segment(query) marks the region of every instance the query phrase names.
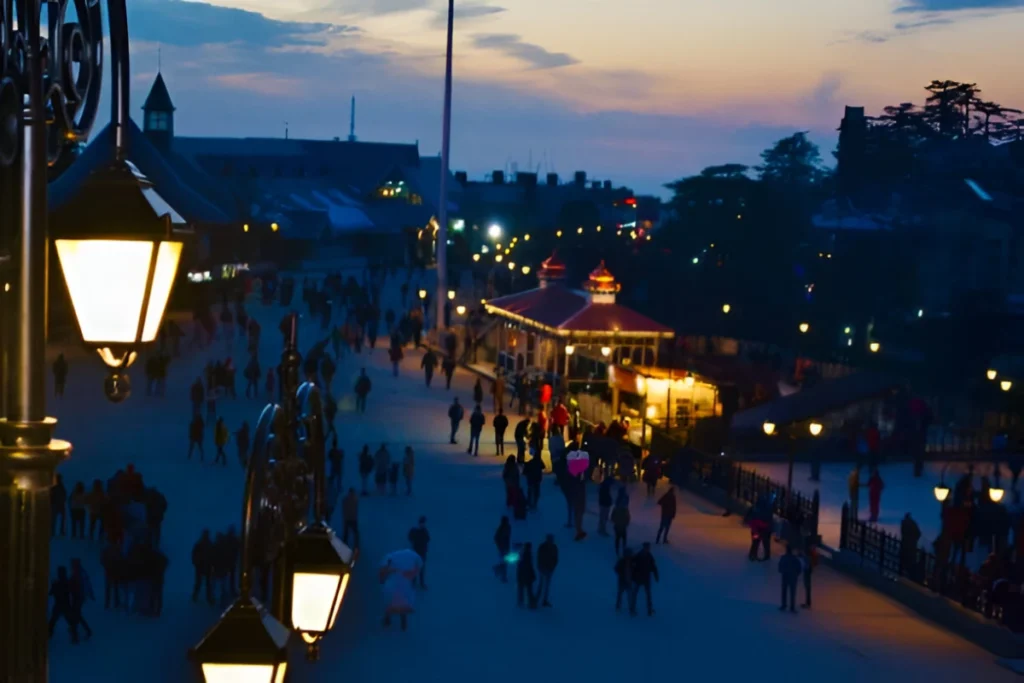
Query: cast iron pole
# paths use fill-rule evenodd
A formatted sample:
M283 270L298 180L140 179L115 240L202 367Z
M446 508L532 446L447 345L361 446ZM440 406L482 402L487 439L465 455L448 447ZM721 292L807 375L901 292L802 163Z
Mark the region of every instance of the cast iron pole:
M448 224L448 183L451 117L453 30L454 0L448 0L447 40L444 95L439 207L438 214L439 225L436 241L437 290L436 295L436 328L440 331L444 324L444 308L447 301L447 256Z
M19 16L19 30L24 37L25 104L21 114L23 127L18 172L11 173L7 196L16 205L18 229L11 251L17 263L10 297L11 309L4 335L9 349L6 413L0 425L0 579L0 679L6 683L45 683L48 679L47 652L48 639L47 616L51 522L50 492L57 464L71 451L69 443L50 440L56 421L46 418L45 405L48 238L47 233L47 188L46 113L43 93L44 69L40 26L41 0L29 0L22 5L28 16Z

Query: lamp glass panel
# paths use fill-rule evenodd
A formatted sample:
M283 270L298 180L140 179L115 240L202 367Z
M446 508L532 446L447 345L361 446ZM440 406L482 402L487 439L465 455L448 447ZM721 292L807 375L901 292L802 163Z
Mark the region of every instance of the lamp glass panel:
M322 632L327 630L332 610L332 598L336 595L341 577L337 574L327 574L296 572L293 576L293 590L291 614L293 627L298 631Z
M286 670L287 666L287 662L281 662L278 666L274 679L274 683L283 683L285 678Z
M347 573L343 575L337 598L332 611L328 625L328 630L332 629L340 609L349 580L350 575Z
M57 253L84 341L88 342L135 343L153 249L152 242L129 240L61 240L55 242Z
M274 673L274 666L270 664L252 665L214 663L202 663L202 669L206 683L277 683L271 680Z
M161 242L157 251L157 261L155 266L148 307L141 342L152 342L156 337L166 308L176 275L183 245L181 242Z

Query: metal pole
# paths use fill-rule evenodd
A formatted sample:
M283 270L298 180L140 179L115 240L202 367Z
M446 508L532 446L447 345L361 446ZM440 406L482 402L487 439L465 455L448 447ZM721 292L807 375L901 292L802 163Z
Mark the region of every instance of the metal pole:
M437 289L436 296L436 327L440 331L444 320L444 306L447 301L447 256L446 252L448 235L448 196L447 187L448 183L451 117L453 33L454 0L448 0L447 39L441 159L440 191L438 217L439 225L436 242Z
M20 231L12 253L17 263L10 299L12 304L4 331L10 351L6 414L0 425L0 616L0 680L9 683L46 683L48 676L47 651L48 639L47 616L51 521L50 492L57 464L70 452L70 443L50 440L56 421L45 417L45 352L48 278L46 117L43 96L43 59L40 30L41 3L34 0L20 4L19 31L23 36L27 100L22 115L24 126L19 173L10 174L7 197L15 204Z

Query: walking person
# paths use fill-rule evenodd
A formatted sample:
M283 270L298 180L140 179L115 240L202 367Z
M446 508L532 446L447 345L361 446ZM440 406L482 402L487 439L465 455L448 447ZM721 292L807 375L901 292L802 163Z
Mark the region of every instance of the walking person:
M50 492L51 516L51 535L56 536L59 528L59 536L64 536L66 532L66 515L68 494L63 481L62 475L57 474L55 483Z
M525 458L527 446L527 440L530 430L531 423L529 417L525 417L516 424L514 431L514 439L516 443L517 451L516 460L521 465L525 463Z
M329 482L334 484L340 488L342 481L342 475L344 456L344 451L338 447L337 438L337 434L332 435L331 447L328 452L327 456L329 467L329 474L328 478Z
M478 376L473 388L473 400L475 404L482 404L484 394L482 386L481 380Z
M421 361L421 367L424 372L426 388L430 388L435 370L439 363L437 355L434 351L428 348Z
M480 403L477 403L471 416L469 421L470 429L470 435L469 446L466 452L478 458L479 443L483 428L486 422L486 419L482 411Z
M362 485L361 495L365 496L369 495L368 486L368 480L370 475L374 472L375 464L373 456L370 454L368 445L365 444L359 456L359 472Z
M637 598L641 589L645 592L648 616L653 616L655 612L653 606L651 590L651 578L653 577L656 582L660 581L656 562L650 550L650 542L644 542L640 551L632 559L633 575L633 597L632 614L636 613L635 607Z
M812 605L812 574L816 569L818 562L817 544L814 541L814 537L808 536L805 540L804 552L802 556L802 567L805 598L804 603L800 606L806 609L810 609Z
M627 533L631 520L628 504L628 499L624 487L619 489L616 502L611 514L611 521L613 526L614 536L614 545L617 556L620 552L620 547L624 551L627 544Z
M456 435L459 426L464 416L464 410L459 401L458 397L455 397L449 408L448 413L451 428L450 433L450 444L457 444Z
M72 590L66 567L60 566L57 571L57 578L52 582L49 594L53 599L53 606L48 625L49 636L52 637L55 626L60 619L64 619L68 626L73 644L78 642L78 622L72 604Z
M71 539L77 538L84 539L85 535L85 528L87 501L88 496L83 482L77 482L70 496L69 506L71 526Z
M365 367L363 368L357 381L354 388L356 396L356 408L358 413L365 413L366 409L366 399L371 390L372 386L371 379L367 376Z
M215 425L215 435L216 455L214 464L219 463L227 467L226 453L225 448L229 439L230 434L223 417L219 417Z
M539 458L533 458L522 466L523 473L527 484L527 504L530 510L537 510L538 505L541 492L541 484L543 480L543 461ZM511 458L514 456L507 456Z
M787 544L784 556L780 557L778 568L782 581L782 603L780 611L787 611L787 605L790 612L796 613L795 602L795 598L798 580L802 569L800 560L793 554L793 550L791 546Z
M500 414L502 411L504 395L505 395L506 381L504 373L499 371L492 385L491 390L494 406L494 412Z
M386 448L386 445L382 443L380 447L374 455L374 468L375 472L374 476L377 494L381 495L385 494L390 465L390 455Z
M92 638L92 630L84 616L84 606L86 602L95 600L95 596L91 582L79 558L72 558L69 581L72 613L79 624L85 629L85 639Z
M191 554L191 558L194 569L194 584L192 596L192 601L197 602L201 587L205 584L206 599L210 605L214 605L213 584L212 586L213 575L214 549L209 530L204 529L199 540L194 544Z
M452 381L456 367L456 363L454 357L450 355L446 355L442 362L442 371L446 380L446 389L450 390Z
M511 526L508 516L503 516L495 533L494 540L498 552L499 562L494 566L495 575L504 583L508 583L508 566L509 562L508 557L511 551Z
M492 425L494 429L496 449L496 456L504 456L504 440L505 432L508 426L508 418L503 413L503 409L499 402L497 405L497 412L492 421Z
M616 483L614 478L610 477L605 477L601 482L598 489L599 521L598 534L602 536L608 536L607 525L611 513L613 502L612 491Z
M399 377L399 372L400 364L404 356L403 350L399 344L392 343L389 349L389 359L392 365L393 377Z
M572 477L568 480L572 482L571 491L573 516L576 532L574 539L576 541L581 541L587 536L587 532L583 530L583 519L586 508L586 485L582 478Z
M614 565L614 569L617 579L617 591L615 607L616 612L620 612L623 595L627 601L627 607L631 615L635 614L635 596L633 590L633 556L632 552L628 547L624 547L621 556Z
M544 542L538 547L537 558L537 567L539 575L539 581L537 591L537 598L543 607L551 607L549 596L551 580L558 563L558 549L552 534L548 534Z
M673 486L658 500L658 504L661 509L661 521L656 536L655 544L661 543L668 544L668 534L673 520L677 513L677 503L675 493L675 487Z
M406 486L406 495L412 496L412 486L415 470L415 459L414 452L411 446L406 446L402 465L403 475Z
M517 605L523 608L525 597L527 606L531 609L536 609L536 596L534 590L534 583L536 579L536 573L533 565L532 548L531 543L527 542L522 547L516 567L517 595Z
M203 443L203 436L205 425L203 419L197 411L193 416L189 426L189 439L188 458L190 461L194 449L198 447L201 463L205 458Z
M342 502L343 529L342 542L348 545L349 532L352 532L353 539L351 547L358 548L360 544L359 540L358 515L359 498L354 488L350 488Z
M425 569L427 557L427 552L430 540L430 535L426 527L427 518L422 515L419 519L418 525L409 531L408 538L411 547L420 557L422 561L420 569L417 576L418 584L421 589L426 590L425 579ZM414 580L414 585L416 584L416 580Z

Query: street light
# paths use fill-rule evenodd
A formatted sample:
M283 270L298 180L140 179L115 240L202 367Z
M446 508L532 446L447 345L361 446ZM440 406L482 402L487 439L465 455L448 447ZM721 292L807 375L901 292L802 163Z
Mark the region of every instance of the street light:
M729 314L731 310L731 305L727 303L722 305L722 312L725 314Z
M775 433L776 429L776 424L769 421L765 421L762 426L765 435L771 436Z
M878 353L880 350L880 343L876 341L869 342L869 350L873 353Z
M950 488L943 484L935 486L933 490L936 500L941 503L945 501L948 497L950 492Z
M531 271L531 270L530 266L523 266L521 270L522 274L524 275L528 275Z
M997 378L998 372L994 369L988 369L986 372L986 376L988 380L993 381Z
M456 313L460 316L461 316L465 315L466 311L466 306L462 305L458 305L456 308Z
M287 643L289 635L288 629L270 614L258 600L249 596L249 588L243 583L243 594L222 616L220 620L190 653L191 657L199 663L204 683L283 683L287 668Z
M472 260L475 262L479 262L480 260L480 254L476 253L472 255Z
M322 636L333 627L350 579L350 571L355 553L339 540L331 529L320 522L304 529L296 538L292 558L291 622L294 629L299 632L307 644L310 660L318 657L318 643Z
M801 333L806 333L810 330L810 326L807 322L803 322L799 324L798 328Z
M524 235L524 241L530 241L531 237L529 233L528 233Z
M557 232L556 230L556 237L558 238L562 237L562 230L558 230Z
M610 356L612 350L609 346L605 346L601 348L601 352L602 356L606 357L606 358Z
M456 294L455 290L448 290L447 294L447 298L450 300L454 300L456 298Z
M583 234L584 230L582 226L577 228L577 234Z
M574 354L575 350L575 346L570 344L565 346L565 353L570 356Z
M500 263L504 260L502 259L504 258L502 254L496 254L495 257L495 261L496 263Z
M809 431L812 436L816 437L820 435L823 429L823 425L813 420L809 425Z
M1013 385L1012 381L1008 380L1000 380L1000 386L1001 390L1005 392L1009 392Z
M492 223L488 228L488 236L492 239L496 240L500 238L502 234L502 227L496 223Z
M514 271L516 266L516 264L515 263L510 261L507 265L508 265L508 269L511 271Z
M1005 491L1002 487L997 484L989 487L989 496L991 501L995 503L1000 503L1004 496Z
M425 299L427 295L427 291L424 289L419 289L418 291L418 295L419 299L423 300Z
M272 222L270 226L272 232L278 232L279 228L279 227L278 223L274 222Z

